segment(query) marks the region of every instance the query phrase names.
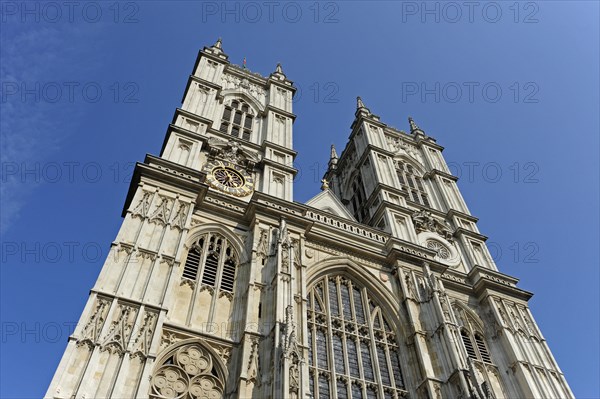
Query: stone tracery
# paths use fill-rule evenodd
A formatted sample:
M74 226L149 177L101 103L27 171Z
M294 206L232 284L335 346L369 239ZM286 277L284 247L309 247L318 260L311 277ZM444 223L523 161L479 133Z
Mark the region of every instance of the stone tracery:
M218 399L223 397L225 381L223 373L219 368L209 351L195 342L181 347L173 351L160 366L156 369L151 378L151 399L158 399L167 398L174 399Z

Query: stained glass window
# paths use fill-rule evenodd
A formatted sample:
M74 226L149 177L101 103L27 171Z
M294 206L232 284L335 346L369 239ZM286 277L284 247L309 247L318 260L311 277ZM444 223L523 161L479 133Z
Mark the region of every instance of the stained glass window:
M317 282L309 292L308 309L309 350L310 388L314 399L332 398L377 399L399 396L405 393L403 383L396 335L377 304L370 297L368 290L345 276L327 276ZM332 353L332 358L327 357Z

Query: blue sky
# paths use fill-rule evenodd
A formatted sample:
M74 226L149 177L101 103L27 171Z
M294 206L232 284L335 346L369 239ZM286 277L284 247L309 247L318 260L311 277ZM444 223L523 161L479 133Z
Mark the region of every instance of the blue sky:
M1 2L1 197L2 225L0 398L38 398L44 393L63 352L72 325L76 323L122 220L120 216L134 162L159 152L168 123L179 103L198 50L222 36L224 51L239 65L246 56L249 69L267 76L280 61L286 74L300 89L294 105L296 166L301 172L295 184L295 200L303 202L317 193L331 142L341 150L347 140L358 94L387 123L406 130L409 115L442 146L471 212L477 217L501 271L521 279L520 287L536 293L529 305L577 398L599 398L599 365L599 206L599 8L597 2L476 2L471 11L461 2L275 2L271 10L261 2L243 3L200 2L82 2L72 10L63 4Z

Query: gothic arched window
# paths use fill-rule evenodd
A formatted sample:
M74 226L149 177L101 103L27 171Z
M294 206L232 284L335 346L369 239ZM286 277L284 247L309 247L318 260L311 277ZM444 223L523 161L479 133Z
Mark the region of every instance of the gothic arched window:
M252 109L247 103L240 99L236 99L231 101L229 105L225 105L221 122L220 129L218 129L222 132L236 137L240 137L245 140L250 140L252 132L254 117Z
M408 163L400 161L396 161L396 171L400 184L400 188L404 191L408 193L408 199L412 201L430 208L430 204L423 183L422 178L412 165Z
M199 279L201 285L230 293L233 293L235 274L237 263L237 256L235 251L225 237L216 233L205 233L198 238L189 251L186 259L182 277L191 280L195 282Z
M151 388L150 399L156 399L167 398L188 399L208 398L219 399L223 397L225 382L224 375L207 349L198 344L190 344L177 349L168 354L166 359L158 365L151 378Z
M337 398L384 399L400 397L404 392L404 385L400 368L399 348L394 330L370 296L366 288L362 287L343 276L327 276L316 283L308 294L308 325L310 389L315 399Z

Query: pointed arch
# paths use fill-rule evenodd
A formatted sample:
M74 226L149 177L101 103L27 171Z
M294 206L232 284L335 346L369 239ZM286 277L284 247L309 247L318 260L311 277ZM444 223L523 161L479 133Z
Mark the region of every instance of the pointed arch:
M200 236L206 233L217 233L223 235L234 248L234 249L238 255L240 265L245 263L249 260L244 250L244 243L241 238L226 227L221 224L213 223L207 223L191 227L184 245L186 250L190 250Z
M223 99L222 100L223 103L231 99L237 98L241 98L249 103L256 113L257 117L263 114L265 110L265 108L261 102L253 96L245 92L238 89L228 89L222 91L221 94Z
M200 339L193 338L180 341L164 349L157 358L151 377L149 394L151 399L156 399L167 397L182 399L190 399L199 397L224 398L227 375L227 368L220 357L213 348Z
M415 159L411 155L399 153L394 156L393 160L396 161L403 161L409 164L418 171L421 177L426 173L426 171L422 164Z
M460 314L460 321L462 325L460 327L460 333L463 344L467 353L467 357L476 360L491 364L493 363L489 351L486 340L486 336L484 332L484 323L474 310L467 306L466 304L459 301L453 301L452 306L456 313Z
M462 302L457 300L452 302L452 307L456 309L457 308L464 312L468 319L469 320L463 320L463 326L468 328L470 330L474 330L479 332L483 334L485 330L484 329L484 323L474 310ZM470 325L464 325L465 323L471 321Z
M389 291L384 286L365 275L364 267L344 255L330 258L311 267L308 272L308 289L307 326L309 354L309 379L310 389L315 398L329 397L330 392L334 391L338 392L338 397L352 398L391 397L402 396L406 393L404 376L407 359L403 344L405 332L400 323L399 316L391 304L393 300Z
M388 288L373 278L369 278L365 275L365 267L359 264L349 257L344 255L330 257L311 266L307 271L307 289L312 289L312 286L320 279L326 275L335 274L346 274L350 278L369 290L372 295L383 309L384 313L393 324L399 327L404 325L408 325L408 321L398 312L396 304L397 300ZM373 277L372 275L368 274L369 277Z

